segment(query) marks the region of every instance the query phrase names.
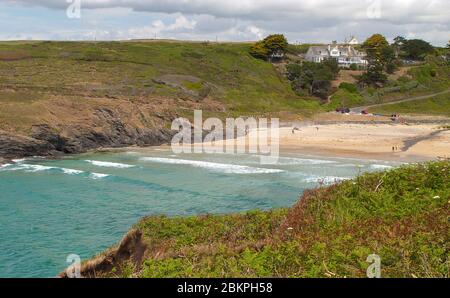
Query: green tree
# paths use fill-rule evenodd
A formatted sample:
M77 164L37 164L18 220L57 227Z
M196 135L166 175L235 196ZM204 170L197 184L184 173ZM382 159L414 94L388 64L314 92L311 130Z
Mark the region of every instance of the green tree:
M249 53L254 57L260 59L267 60L269 57L269 51L262 41L258 42L257 42L251 46Z
M382 63L384 63L383 51L390 46L388 42L384 36L380 34L374 34L366 40L362 46L362 48L366 51L368 58L373 60L377 60Z
M265 47L269 50L269 54L272 54L280 51L284 53L286 50L288 46L288 44L287 40L283 34L273 34L275 35L270 35L266 37L263 41Z
M382 86L387 80L387 76L383 73L383 66L379 61L373 60L375 61L370 62L365 73L362 74L359 80L360 83L366 85L378 87Z
M254 57L260 59L266 60L276 53L280 53L284 54L288 47L288 42L284 35L280 34L273 34L275 35L270 35L261 41L257 42L251 46L249 53Z
M427 55L433 52L434 50L433 46L427 42L420 39L411 39L413 40L408 40L402 45L401 49L403 53L403 57L407 59L415 60L419 60L423 61Z
M367 53L368 66L366 71L360 78L360 83L379 87L387 81L387 77L383 72L385 71L389 73L393 73L396 67L395 62L395 53L393 47L391 47L386 39L383 35L379 34L374 34L365 41L362 47Z
M407 39L401 36L397 36L394 40L393 46L394 48L396 57L399 57L401 54L402 48L405 43L407 40Z
M336 59L330 59L323 62L324 63L302 62L301 64L295 63L288 64L287 69L287 76L291 83L293 90L300 95L311 95L319 97L322 99L326 99L331 91L331 82L336 76L339 71Z

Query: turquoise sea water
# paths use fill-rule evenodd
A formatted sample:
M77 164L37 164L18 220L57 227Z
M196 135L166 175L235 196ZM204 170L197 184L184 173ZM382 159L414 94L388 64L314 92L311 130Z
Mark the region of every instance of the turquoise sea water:
M304 189L317 186L319 180L327 183L353 177L360 171L373 171L396 166L385 162L344 159L333 159L309 156L287 155L280 158L277 164L268 166L260 165L258 156L246 154L241 155L207 154L174 155L169 149L154 148L150 149L117 153L87 154L67 157L59 160L48 160L37 158L17 161L12 164L0 166L0 277L54 277L67 266L66 257L70 254L78 254L83 259L91 257L118 242L133 224L146 215L164 214L170 216L237 212L255 209L265 209L290 206L297 201Z

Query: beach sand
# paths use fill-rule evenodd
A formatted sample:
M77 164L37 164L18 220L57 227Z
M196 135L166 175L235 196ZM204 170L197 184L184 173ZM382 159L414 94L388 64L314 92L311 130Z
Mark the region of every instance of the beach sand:
M279 128L279 143L280 153L314 154L335 157L347 157L408 162L433 160L439 158L450 158L450 130L443 130L439 124L399 124L389 123L383 124L340 123L336 124L306 125L296 124L295 126ZM242 144L250 139L256 140L256 131L252 131L246 138L238 138L236 142ZM205 143L203 147L208 148L214 146L223 146L222 141L213 143ZM227 140L225 145L231 148L234 144L234 140ZM270 130L266 130L267 135L271 134Z
M439 125L367 124L332 124L328 125L320 125L301 127L292 134L292 128L280 128L280 145L281 151L290 151L294 152L309 151L335 156L346 156L392 160L426 160L435 159L441 157L450 157L450 131L439 130Z

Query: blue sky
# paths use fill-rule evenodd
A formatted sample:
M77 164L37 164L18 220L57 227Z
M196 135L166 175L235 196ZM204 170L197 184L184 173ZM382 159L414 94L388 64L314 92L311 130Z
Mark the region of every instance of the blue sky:
M190 40L208 40L231 41L257 40L270 33L284 33L291 42L329 42L333 40L341 41L353 34L362 40L374 33L381 33L390 39L400 35L410 38L422 38L436 45L445 45L450 38L450 0L342 0L338 1L322 0L276 0L233 0L223 1L201 0L0 0L0 40L35 39L58 40L121 40L141 38L168 38ZM69 18L67 13L69 6L76 9L69 12L78 12L78 3L80 8L80 18Z

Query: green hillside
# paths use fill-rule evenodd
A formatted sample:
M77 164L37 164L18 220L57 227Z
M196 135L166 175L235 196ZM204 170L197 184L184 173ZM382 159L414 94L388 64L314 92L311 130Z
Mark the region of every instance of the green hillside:
M333 110L338 107L353 107L385 103L412 97L436 93L450 89L450 65L436 57L431 56L421 65L408 67L404 75L390 80L381 88L376 89L372 87L367 87L359 90L355 84L342 83L339 89L330 97L330 102L324 106L328 110ZM445 103L439 105L446 110L436 113L436 105L431 101L424 101L423 104L412 104L407 108L408 112L425 114L436 115L436 114L447 115L450 111ZM442 96L436 100L440 101L445 98ZM403 103L402 108L410 104L408 103ZM383 111L383 107L373 111ZM386 106L386 110L391 108ZM430 102L430 107L427 106Z
M432 98L422 100L418 100L400 103L382 106L374 108L369 109L370 112L389 115L394 114L414 114L429 115L446 116L450 117L450 93L446 93Z
M305 101L294 94L285 78L270 64L253 58L248 53L249 44L239 43L224 44L159 41L134 42L0 42L0 102L15 103L19 104L45 100L52 96L65 97L76 97L81 101L91 98L114 98L151 103L157 98L173 98L185 101L172 107L181 113L190 107L189 102L199 102L205 111L212 110L211 105L201 103L206 97L217 101L224 106L216 109L215 114L225 110L227 114L238 114L242 115L286 111L290 111L294 113L309 114L318 109L316 101ZM8 110L0 111L0 119L13 112L15 107L11 106ZM17 107L17 113L33 113L24 107Z
M449 271L448 239L449 224L448 220L450 197L450 161L442 161L419 165L411 165L388 171L368 174L328 187L307 191L293 208L265 212L254 211L243 214L187 217L149 217L140 221L121 243L119 247L114 248L83 265L83 274L92 276L183 277L366 277L366 271L369 264L366 260L369 255L376 254L381 257L381 273L383 277L448 277Z

